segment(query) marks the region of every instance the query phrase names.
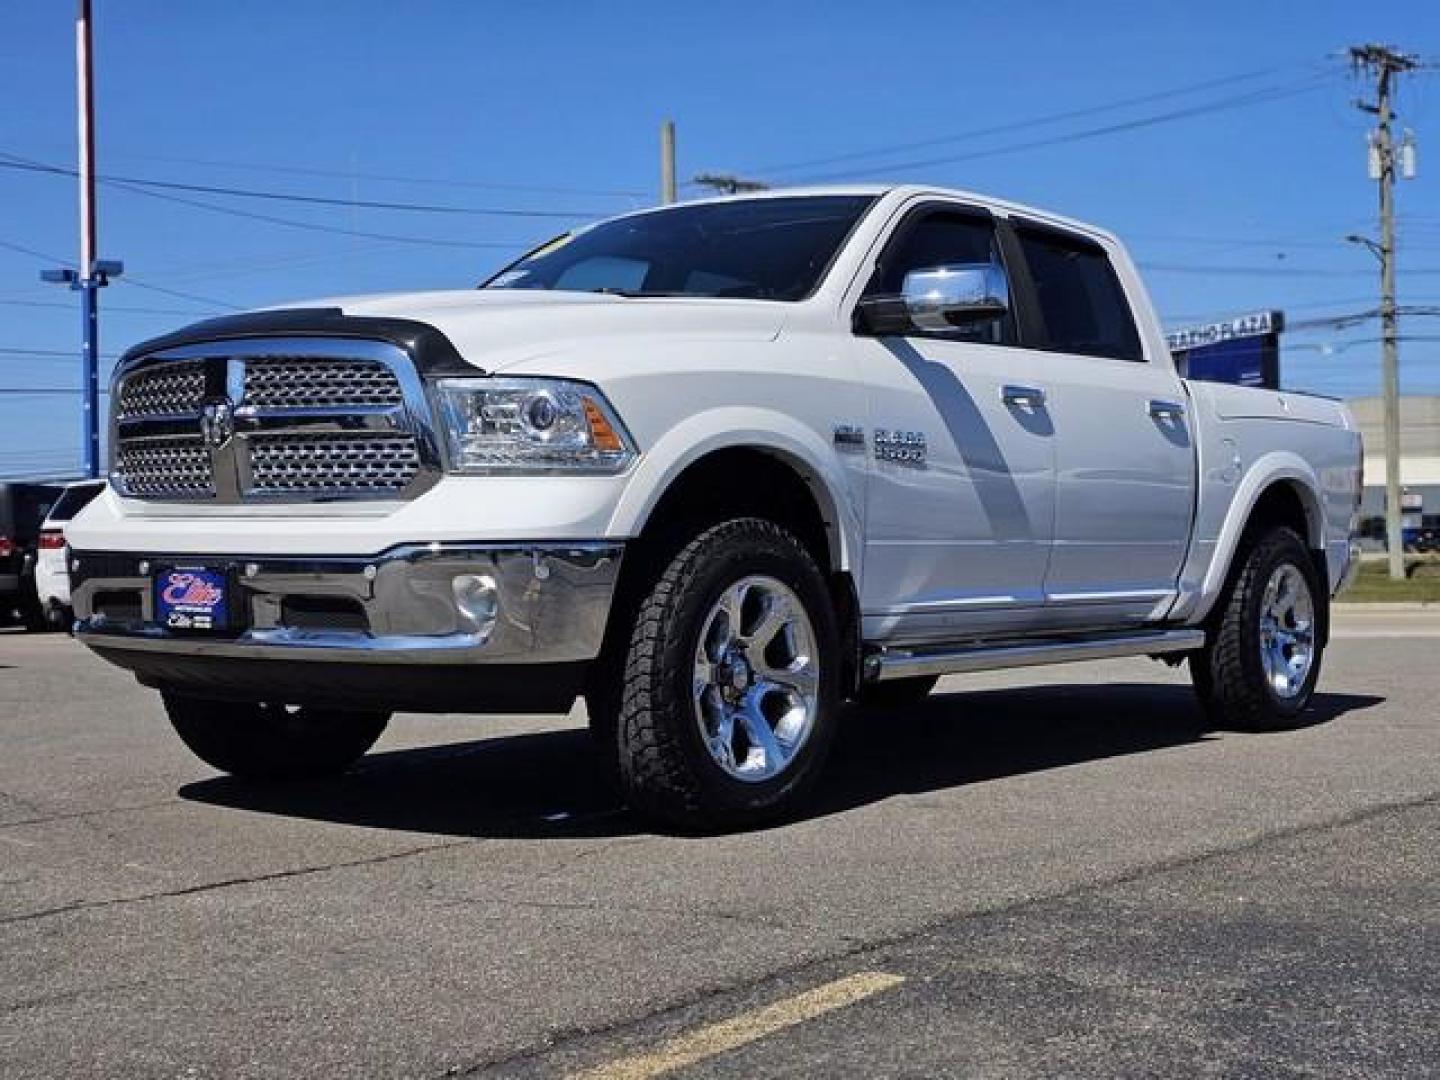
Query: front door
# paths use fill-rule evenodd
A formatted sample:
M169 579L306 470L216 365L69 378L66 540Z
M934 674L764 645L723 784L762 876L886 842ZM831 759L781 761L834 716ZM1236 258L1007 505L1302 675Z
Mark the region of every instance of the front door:
M1041 622L1054 511L1054 434L1044 396L1043 373L1050 357L1017 346L1014 314L987 323L926 333L914 328L881 336L857 335L855 341L869 405L866 449L872 461L866 497L866 543L861 597L867 640L907 643L1022 633ZM866 298L897 296L906 272L965 263L1002 262L991 216L948 204L931 204L916 210L898 227L866 289Z

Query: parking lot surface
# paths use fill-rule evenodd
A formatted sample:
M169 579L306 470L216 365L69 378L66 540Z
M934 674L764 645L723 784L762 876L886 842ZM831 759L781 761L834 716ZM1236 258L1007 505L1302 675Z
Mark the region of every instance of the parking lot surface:
M1440 1059L1440 858L1440 611L1341 610L1310 725L1290 733L1252 736L1205 730L1182 671L1134 660L952 678L919 709L848 714L820 800L802 821L746 834L702 838L659 835L618 807L597 778L579 710L569 718L398 717L373 753L348 776L319 784L247 788L206 770L173 737L153 695L62 637L0 633L0 1075L341 1076L484 1074L694 1075L1433 1074Z

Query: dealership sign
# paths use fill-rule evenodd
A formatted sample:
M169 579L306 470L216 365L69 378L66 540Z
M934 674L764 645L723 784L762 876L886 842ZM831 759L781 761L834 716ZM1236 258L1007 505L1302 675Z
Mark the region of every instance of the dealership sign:
M1237 317L1233 319L1177 330L1167 334L1167 341L1171 352L1178 352L1238 339L1278 334L1283 327L1283 314L1278 311L1263 311Z

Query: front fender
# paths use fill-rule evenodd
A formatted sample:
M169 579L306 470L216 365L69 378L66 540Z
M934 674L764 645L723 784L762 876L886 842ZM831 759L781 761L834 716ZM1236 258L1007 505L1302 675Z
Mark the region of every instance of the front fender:
M607 536L635 536L642 532L654 508L673 482L690 466L714 451L746 447L772 453L789 462L804 477L833 533L838 570L853 570L861 545L860 493L850 491L845 470L833 449L814 430L784 412L753 406L730 406L711 409L685 417L654 441L638 462L614 510Z

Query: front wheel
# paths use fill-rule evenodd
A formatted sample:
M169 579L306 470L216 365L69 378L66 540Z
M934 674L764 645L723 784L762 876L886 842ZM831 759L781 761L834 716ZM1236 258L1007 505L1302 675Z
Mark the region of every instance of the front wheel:
M337 774L364 755L380 737L388 723L389 713L288 706L276 703L216 701L166 693L162 696L170 721L183 742L197 756L217 770L244 779L275 780L303 779Z
M1321 630L1327 604L1312 557L1298 535L1288 528L1275 527L1257 535L1241 557L1242 562L1212 624L1206 647L1190 656L1192 678L1199 698L1211 720L1220 725L1254 731L1283 730L1297 726L1318 681L1323 649Z
M633 808L686 830L732 828L774 818L794 810L818 777L833 737L839 698L839 634L825 580L811 555L791 533L763 519L743 518L716 524L686 544L654 582L640 606L627 653L615 739L621 785Z

